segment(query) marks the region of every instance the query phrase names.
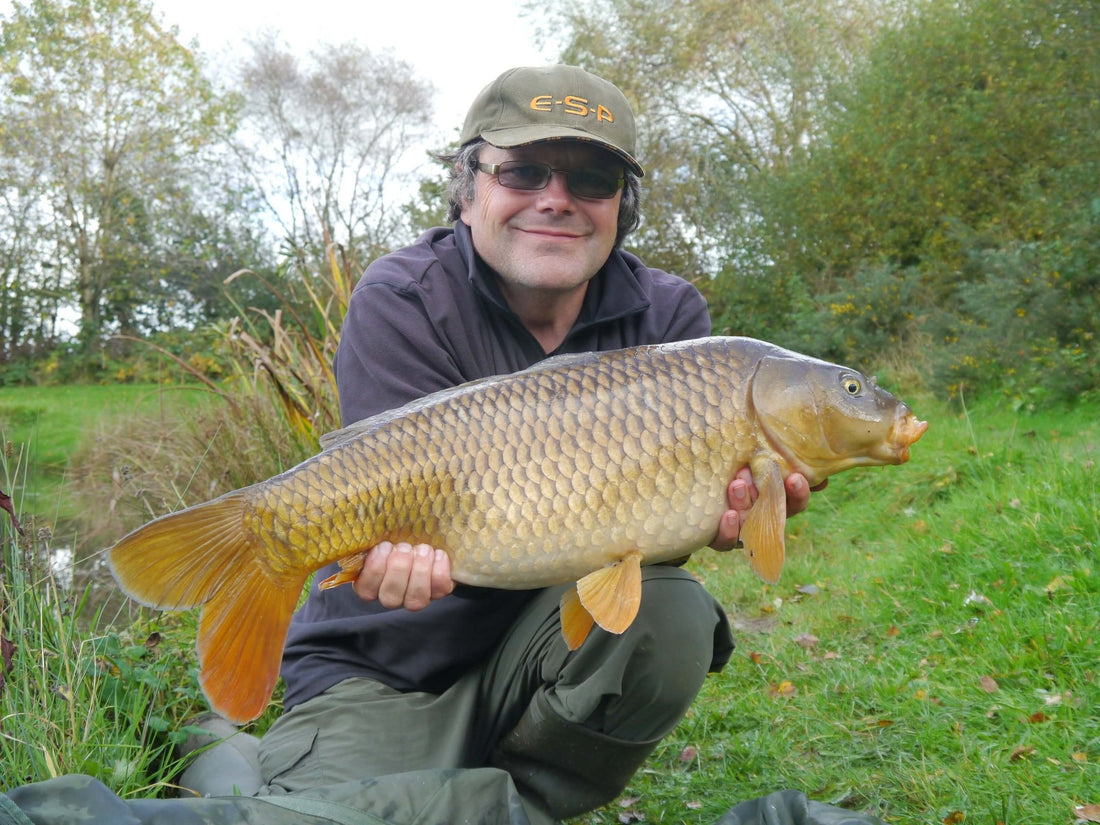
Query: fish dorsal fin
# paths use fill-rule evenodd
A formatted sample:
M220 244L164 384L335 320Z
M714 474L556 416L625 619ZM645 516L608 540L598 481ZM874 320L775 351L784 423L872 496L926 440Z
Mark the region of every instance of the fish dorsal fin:
M581 603L577 589L575 585L568 588L562 596L560 603L560 612L562 633L569 650L575 650L580 647L590 632L594 624L593 617Z
M741 530L741 538L750 565L754 573L762 579L770 583L778 582L784 563L785 552L786 493L781 469L775 461L754 461L752 467L754 481L759 491L759 496L748 515Z
M611 633L620 634L628 628L636 616L639 608L641 595L641 552L631 550L619 562L589 573L577 582L577 590L580 603L600 627Z

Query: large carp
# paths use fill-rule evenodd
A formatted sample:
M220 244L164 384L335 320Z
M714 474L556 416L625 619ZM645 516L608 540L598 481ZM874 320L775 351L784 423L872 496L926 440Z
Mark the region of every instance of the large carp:
M634 620L641 592L640 566L680 558L710 542L725 509L727 485L738 468L750 465L759 495L740 533L752 569L765 580L777 581L784 561L785 475L797 470L813 485L850 467L903 463L928 425L862 373L748 338L716 337L549 359L525 371L467 383L362 421L323 438L324 451L278 476L152 521L123 538L109 552L111 569L125 593L158 609L202 606L197 642L201 683L213 709L238 722L261 714L275 685L288 624L309 574L337 559L344 569L328 585L355 578L365 551L383 540L427 543L448 552L454 581L506 589L525 589L578 581L562 601L563 633L572 648L582 643L593 623L619 634Z

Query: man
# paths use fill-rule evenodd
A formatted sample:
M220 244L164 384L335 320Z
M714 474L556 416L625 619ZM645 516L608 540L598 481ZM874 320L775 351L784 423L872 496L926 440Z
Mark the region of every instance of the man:
M639 617L620 637L597 629L572 653L562 639L556 610L562 590L500 591L454 585L445 548L384 543L372 549L354 586L321 591L314 587L291 625L284 656L287 710L260 742L256 769L251 738L237 735L200 756L180 782L203 793L258 793L256 797L130 803L130 816L154 809L164 823L184 803L213 823L262 812L262 821L550 823L594 809L616 797L658 742L681 720L708 672L720 670L734 648L724 610L691 575L675 566L646 567ZM647 267L620 246L638 222L641 167L636 159L634 115L620 90L575 66L509 70L482 91L469 111L452 164L450 228L430 230L411 246L371 263L354 291L335 362L345 424L467 381L526 368L551 355L681 340L710 334L708 311L699 291L680 278ZM788 792L737 806L724 824L870 822ZM728 486L729 509L715 529L714 549L732 549L756 492L745 469ZM795 474L786 480L790 514L806 508L810 494L805 478ZM87 783L68 790L76 807L90 794Z

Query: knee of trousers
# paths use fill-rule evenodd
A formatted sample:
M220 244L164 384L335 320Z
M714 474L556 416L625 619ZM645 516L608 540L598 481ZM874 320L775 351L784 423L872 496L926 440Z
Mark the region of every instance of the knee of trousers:
M645 567L641 602L638 614L631 626L619 637L597 629L566 664L555 686L555 701L569 718L591 722L596 712L603 717L597 728L610 735L637 741L662 737L679 722L696 696L715 659L716 644L721 645L729 632L723 609L691 574L676 567Z
M679 568L659 566L647 569L643 584L642 598L637 617L628 632L637 637L630 641L632 649L633 671L654 671L663 675L659 682L663 690L674 694L667 698L677 704L690 704L715 660L716 652L729 632L724 609L690 573Z

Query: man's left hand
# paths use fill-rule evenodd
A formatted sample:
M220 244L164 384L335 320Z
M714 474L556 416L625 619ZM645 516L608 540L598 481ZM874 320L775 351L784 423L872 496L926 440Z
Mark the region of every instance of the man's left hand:
M742 524L757 499L758 492L753 482L751 471L748 467L743 467L735 476L727 488L727 498L730 509L725 512L720 520L717 534L709 546L716 551L728 551L738 546ZM826 487L827 481L811 489L805 476L799 473L793 473L786 478L784 483L787 496L787 517L795 515L808 508L811 491L818 491Z

